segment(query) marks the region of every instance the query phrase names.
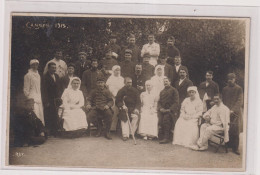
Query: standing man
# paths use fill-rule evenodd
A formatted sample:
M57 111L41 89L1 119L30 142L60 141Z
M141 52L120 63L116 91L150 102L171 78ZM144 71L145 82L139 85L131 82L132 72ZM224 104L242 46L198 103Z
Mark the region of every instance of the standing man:
M90 111L87 116L88 116L88 124L91 123L97 123L97 132L96 137L100 137L103 127L103 121L105 125L104 137L110 140L112 139L109 133L111 126L113 113L111 108L114 104L113 98L111 92L106 88L105 87L105 81L104 77L99 77L97 80L97 88L93 90L90 94L90 96L87 100L86 111Z
M212 80L213 78L213 72L211 71L207 71L206 74L206 81L202 82L199 87L199 92L201 100L202 98L203 104L203 112L206 112L214 104L213 99L214 95L218 94L219 92L219 87L217 83Z
M160 144L170 143L170 133L173 126L174 128L175 123L177 119L177 115L179 108L179 96L178 92L175 88L171 86L171 83L169 79L165 77L164 81L164 85L165 87L160 93L158 104L158 108L159 128L159 135L163 135L163 140L160 141Z
M130 133L129 128L130 128L128 123L127 120L126 112L128 112L128 115L131 121L130 120L132 130L135 135L138 125L139 116L141 105L140 96L138 90L133 87L132 86L132 79L126 76L125 81L125 86L121 89L119 90L115 100L116 105L119 109L119 113L118 116L121 121L122 133L122 137L123 141L126 141L129 137Z
M145 78L145 80L150 80L153 75L154 77L154 68L155 70L154 65L153 67L150 63L149 65L150 55L148 54L144 54L143 58L142 69L143 74Z
M70 81L74 76L75 78L75 73L74 75L75 69L75 64L71 63L68 65L68 72L65 76L61 78L62 94L67 87L68 89L68 86L70 82Z
M51 135L55 136L57 135L58 125L58 120L57 107L61 105L61 100L60 102L61 94L61 84L59 76L55 73L56 71L56 65L53 61L48 64L48 69L47 73L43 76L43 86L42 90L43 96L42 95L44 107L45 125L48 130L49 130Z
M128 45L126 46L125 47L122 51L122 54L120 55L124 55L125 54L125 50L128 49L130 49L132 52L132 62L136 64L140 62L140 58L141 52L140 48L135 44L136 42L136 40L135 35L131 34L130 35L128 38ZM121 61L123 61L122 59Z
M179 99L180 105L181 105L183 101L188 95L187 91L188 87L193 86L193 82L187 78L187 74L186 69L182 68L180 68L179 71L179 75L180 79L179 80L175 82L175 86L174 86L178 91L179 95Z
M91 61L89 60L87 60L87 53L83 51L81 52L79 52L78 55L78 59L75 63L75 75L81 79L84 71L90 68Z
M169 57L167 61L169 65L170 64L172 66L174 66L174 59L176 56L180 56L180 52L178 48L176 48L174 44L175 44L175 38L172 36L170 36L167 41L167 45L166 50L167 57Z
M62 50L58 49L57 51L56 49L55 56L52 60L51 60L48 62L47 63L44 69L44 74L46 74L48 70L48 64L51 62L55 63L56 65L56 71L55 73L61 78L65 76L67 72L67 65L62 59L63 54Z
M132 86L138 90L140 94L145 91L145 85L146 79L142 71L142 66L141 64L137 64L135 67L135 72L133 76L132 77Z
M118 65L118 62L113 58L112 57L112 53L111 49L108 49L106 53L105 58L103 58L100 62L100 66L103 71L104 71L105 75L105 79L107 79L112 73L112 68L114 65Z
M230 122L231 122L229 134L230 138L229 145L232 149L232 150L235 154L240 155L239 150L238 152L239 140L239 132L240 134L239 128L242 115L243 96L243 92L242 88L238 85L236 83L236 75L233 73L229 73L227 77L228 79L228 84L225 88L224 86L222 93L223 97L223 102L230 110Z
M182 61L180 56L176 56L174 59L173 74L172 85L174 85L174 84L178 79L179 81L179 72L180 68L181 68L185 69L185 71L187 74L187 78L189 78L189 75L188 70L186 66L181 65L181 61Z
M119 55L121 51L121 47L120 46L116 44L117 40L117 36L114 34L112 34L110 38L109 43L105 48L105 52L108 52L106 51L111 50L111 52L115 53L117 56Z
M164 75L169 78L169 80L173 81L172 80L173 76L173 68L169 63L168 65L167 60L168 58L164 55L160 55L159 59L160 61L160 63L158 64L162 65L162 66L164 69Z
M124 77L132 77L134 75L135 69L135 65L132 61L132 51L128 49L126 49L125 52L125 57L124 62L123 60L120 64L121 70L121 76Z
M157 65L158 57L160 53L160 45L157 43L155 43L155 39L154 34L149 34L148 37L148 43L144 45L143 46L141 52L141 57L144 57L144 54L148 54L150 55L149 64L153 65L155 67Z
M105 74L100 70L98 70L98 63L97 59L92 59L91 62L91 68L83 72L81 87L81 89L84 95L84 97L88 97L89 96L91 91L95 89L96 89L97 85L97 78L100 77L105 76Z

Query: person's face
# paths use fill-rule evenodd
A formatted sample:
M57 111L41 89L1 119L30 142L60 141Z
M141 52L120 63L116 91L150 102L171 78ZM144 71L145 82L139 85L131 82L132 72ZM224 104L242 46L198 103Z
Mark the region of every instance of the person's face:
M31 63L31 68L34 70L38 70L38 68L39 64L37 63L33 63L32 65Z
M157 71L156 71L158 76L162 76L162 72L163 73L161 68L158 68Z
M127 79L125 83L126 87L130 88L131 86L132 88L132 80L131 79Z
M25 104L25 108L29 111L33 111L34 109L34 101L27 101Z
M163 82L165 87L166 87L170 86L170 82L166 77Z
M173 46L174 45L174 41L170 39L167 40L167 45L169 46Z
M112 59L112 52L110 51L106 53L106 58L110 59L111 57Z
M213 75L208 73L206 73L206 80L208 81L212 81Z
M152 86L153 85L149 84L144 85L146 86L146 90L149 92L151 92L152 88Z
M75 70L73 66L69 66L68 69L68 73L69 75L73 75Z
M234 85L236 80L235 78L228 78L228 85Z
M144 57L143 60L144 63L149 63L149 59L151 58L148 57Z
M149 43L153 43L154 41L154 36L153 35L149 35L148 38Z
M103 89L105 85L105 82L103 81L97 81L97 86L99 89Z
M81 83L77 80L73 80L71 84L73 90L75 90L79 88L80 84Z
M135 71L137 74L141 74L142 70L142 66L140 65L136 65L135 70Z
M80 53L79 58L82 62L85 62L87 59L86 55L82 54L81 55Z
M49 67L49 71L52 75L53 74L56 72L56 65L52 65Z
M134 45L136 41L135 42L135 38L130 38L129 40L129 44L132 45Z
M115 44L116 42L116 38L111 38L110 41L110 43Z
M56 51L55 54L55 58L57 59L61 59L63 54L62 55L62 51Z
M219 105L221 101L220 97L218 96L214 96L213 100L216 105Z
M175 65L177 65L177 66L181 64L181 58L177 57L175 57L174 60Z
M192 90L191 90L188 92L191 99L195 99L195 96L196 92Z
M131 61L132 55L128 53L126 53L125 56L125 60Z
M182 79L186 78L187 74L185 70L180 70L179 75L181 79Z
M114 70L114 76L119 76L120 74L120 69L118 68Z
M97 68L98 66L98 62L96 61L92 61L91 65L93 68Z
M166 63L166 58L160 58L160 60L161 64L165 65Z

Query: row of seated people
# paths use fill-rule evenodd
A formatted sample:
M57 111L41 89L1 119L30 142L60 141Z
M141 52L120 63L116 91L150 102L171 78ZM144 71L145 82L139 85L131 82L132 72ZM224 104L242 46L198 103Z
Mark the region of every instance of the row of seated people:
M96 75L96 78L92 78L88 83L96 84L92 91L86 91L88 94L84 96L80 90L79 91L81 82L79 78L72 77L68 83L68 87L64 92L60 88L62 84L59 77L56 73L56 63L50 62L48 66L47 74L43 78L43 85L42 89L43 93L44 117L41 121L45 122L47 128L55 135L57 131L57 112L55 100L61 97L65 109L71 109L68 111L64 109L64 124L63 126L65 130L78 130L76 122L67 122L70 127L70 123L74 123L76 128L66 128L66 116L76 116L70 113L74 107L81 118L77 120L83 125L79 128L86 128L92 122L97 124L98 128L97 136L100 136L101 127L104 122L106 125L105 137L111 139L109 132L113 118L117 120L117 115L121 120L123 140L127 140L129 136L129 127L125 121L126 117L124 110L128 109L129 115L133 124L133 130L135 130L136 132L139 121L141 109L141 102L140 93L143 94L144 87L137 89L132 86L132 78L127 78L129 84L126 80L124 85L124 78L120 76L121 68L117 65L113 66L112 74L108 79L104 76ZM168 93L163 96L171 102L161 102L164 106L160 108L158 106L158 122L160 127L159 131L164 132L164 137L161 143L169 143L169 132L176 121L179 111L179 107L182 102L187 96L187 88L193 85L191 84L187 86L185 92L179 92L169 84L170 89L174 89L177 93L178 98L173 98ZM233 111L237 107L241 108L242 102L242 89L235 82L235 77L234 73L229 75L230 82L228 86L224 88L222 93L225 94L225 104L231 109L231 113L235 113L239 115L239 110ZM152 77L149 84L153 87L155 96L159 97L159 101L162 99L163 91L167 91L165 84L165 80L172 82L163 73L163 67L159 64L155 69L155 76ZM39 76L37 70L39 64L39 60L31 60L30 64L31 68L25 77L25 86L24 90L28 97L32 96L36 97L34 93L29 92L32 85L26 85L32 83L32 79ZM206 102L208 100L213 99L211 96L219 93L217 92L207 91L207 88L212 86L212 72L207 72L204 93L202 100ZM188 80L185 69L180 69L180 80L176 84L182 86L184 79ZM84 106L85 107L89 121L88 123L82 121L86 119L86 115L78 108ZM237 144L233 144L233 149L236 153L237 151L238 142L237 133L235 133L234 139ZM38 110L42 105L43 104L35 102L35 109L36 115L42 112ZM66 98L70 102L74 101L76 103L73 106L67 105ZM73 65L69 66L68 73L74 69ZM97 92L102 88L105 92L103 93ZM98 81L98 77L103 77L102 81ZM136 68L136 72L140 71L137 64ZM181 94L184 95L184 99L179 98ZM97 61L93 60L92 64L97 64ZM30 78L28 74L34 75L35 76ZM129 92L128 83L132 90ZM97 72L97 65L90 68L92 69L96 67ZM108 88L105 88L106 81ZM114 116L115 117L104 117L107 116ZM111 98L106 99L109 95ZM98 71L102 73L102 69ZM77 81L73 81L71 80L77 79ZM203 90L203 82L201 88ZM139 104L139 107L134 106ZM171 109L172 104L174 107ZM142 123L140 119L140 125ZM36 80L34 83L37 84Z

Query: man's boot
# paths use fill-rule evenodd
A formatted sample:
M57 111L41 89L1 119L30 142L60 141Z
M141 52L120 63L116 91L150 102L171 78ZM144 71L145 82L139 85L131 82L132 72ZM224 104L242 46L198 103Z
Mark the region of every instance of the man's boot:
M105 136L106 139L111 140L112 140L112 138L109 133L106 133Z

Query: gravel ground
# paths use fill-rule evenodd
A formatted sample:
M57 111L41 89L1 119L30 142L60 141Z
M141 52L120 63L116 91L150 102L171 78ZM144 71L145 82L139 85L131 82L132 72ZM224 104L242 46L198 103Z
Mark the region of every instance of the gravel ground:
M223 148L217 153L214 153L214 147L210 146L209 150L202 152L196 151L180 146L169 144L160 144L155 140L147 140L137 139L137 145L134 145L132 138L125 142L122 141L119 136L112 134L113 140L107 140L102 137L98 138L92 137L83 137L74 139L52 138L48 139L45 144L35 147L10 148L10 152L9 159L10 165L46 166L50 167L54 166L61 167L74 167L97 168L109 168L148 169L168 169L166 170L175 169L192 168L198 170L208 168L225 168L229 169L238 168L242 168L242 156L235 155L230 151L226 154Z

